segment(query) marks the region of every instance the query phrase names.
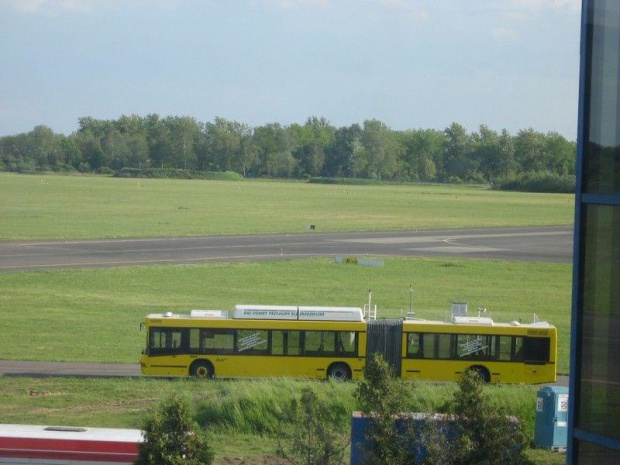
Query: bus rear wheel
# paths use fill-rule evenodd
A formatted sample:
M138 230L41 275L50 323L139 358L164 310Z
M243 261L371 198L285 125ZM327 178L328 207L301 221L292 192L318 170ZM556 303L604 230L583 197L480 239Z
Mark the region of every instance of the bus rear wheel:
M351 371L349 367L344 363L335 363L329 367L327 374L328 378L337 381L346 381L351 379Z
M201 379L209 379L213 378L214 374L214 369L211 363L207 361L196 361L191 365L190 370L190 375L196 378Z
M491 379L489 371L484 367L482 366L473 366L469 368L469 371L471 371L477 374L481 380L485 383L489 383Z

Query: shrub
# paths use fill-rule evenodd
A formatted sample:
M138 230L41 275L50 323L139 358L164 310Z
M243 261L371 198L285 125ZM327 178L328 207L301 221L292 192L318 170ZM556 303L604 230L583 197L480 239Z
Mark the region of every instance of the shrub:
M376 179L354 178L334 178L314 177L309 180L310 183L327 184L357 185L380 185L385 183L380 180Z
M545 172L529 172L516 175L509 175L505 177L494 180L493 185L493 189L531 192L564 193L575 193L575 176L571 175L559 175L555 173Z
M413 396L412 384L394 376L391 368L381 355L376 352L366 365L364 379L358 383L355 393L363 415L371 420L366 439L367 443L364 448L364 463L376 465L393 465L415 463L415 451L411 446L415 440L415 432L409 421L402 427L396 426L401 414L407 411L408 402Z
M468 370L463 375L459 383L459 388L455 393L451 403L455 420L456 437L452 444L452 458L451 463L462 465L495 464L524 464L529 463L523 454L525 447L525 440L520 423L516 419L508 417L504 409L491 405L487 397L484 393L484 383L476 371Z
M108 167L101 167L97 169L97 173L99 174L110 175L114 174L114 170Z
M143 423L144 441L140 446L136 465L210 465L214 458L214 454L205 437L191 417L189 402L174 393L170 398L162 402L157 410L153 412Z
M331 409L326 403L321 401L316 392L310 388L305 388L300 397L292 400L289 406L284 412L281 430L278 436L278 444L277 455L285 459L293 465L339 465L343 463L345 452L349 442L348 436L332 413Z
M195 171L171 168L152 168L144 169L124 167L113 175L116 177L133 178L153 178L176 179L192 179L215 180L240 181L244 179L240 174L228 171L226 172L199 171Z

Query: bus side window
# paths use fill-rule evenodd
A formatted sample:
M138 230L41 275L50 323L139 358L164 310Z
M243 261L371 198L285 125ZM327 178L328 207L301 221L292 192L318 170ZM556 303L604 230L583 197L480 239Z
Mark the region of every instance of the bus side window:
M183 330L176 330L165 328L151 328L150 347L150 353L162 355L167 354L174 354L182 351Z
M513 352L513 356L512 361L522 362L524 361L523 344L523 337L515 337L513 340L514 348Z
M538 338L526 337L524 341L524 358L525 362L542 363L549 361L550 349L550 340L547 338Z
M231 330L211 330L202 330L201 340L202 346L203 353L232 353L234 350L234 332Z
M287 335L286 354L289 355L301 355L301 342L300 331L287 331Z
M504 361L510 361L512 358L512 342L513 338L510 336L498 336L499 340L499 360Z
M267 354L269 351L269 331L265 330L245 329L241 330L237 330L237 352L245 354Z
M280 331L272 330L271 333L272 340L271 353L273 355L286 355L286 350L285 343L286 339L288 339L287 335L285 331Z
M336 353L335 348L336 333L332 331L305 331L305 336L304 355L327 355Z
M417 333L408 333L407 338L407 358L423 358L423 352L421 342L421 334Z
M343 355L354 355L356 352L356 332L339 332L335 334L337 338L336 351L337 353Z
M436 339L437 334L427 333L422 335L422 343L423 353L422 358L429 359L436 358Z
M437 348L438 346L437 354L437 358L444 359L448 359L452 358L452 353L453 335L449 334L437 334L438 343Z
M189 331L189 352L192 353L199 353L200 351L200 330L197 328L191 328Z

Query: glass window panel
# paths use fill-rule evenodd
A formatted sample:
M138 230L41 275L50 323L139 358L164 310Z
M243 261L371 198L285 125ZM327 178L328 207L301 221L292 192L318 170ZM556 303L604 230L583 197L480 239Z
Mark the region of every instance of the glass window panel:
M271 334L272 339L271 354L276 355L285 355L285 331L272 331Z
M335 337L336 333L332 331L305 331L305 354L312 355L326 355L335 353Z
M438 334L438 345L437 358L446 359L451 358L451 344L453 336L449 334Z
M436 347L437 334L422 334L422 342L423 348L422 357L430 359L436 358L436 353L437 345Z
M182 350L182 338L183 330L175 330L167 328L151 328L150 349L151 354L159 354L180 353Z
M166 344L166 332L167 331L155 328L151 328L150 345L150 349L158 349L165 348Z
M549 361L550 349L550 340L547 338L538 338L526 337L524 341L524 354L525 362L533 362L540 363Z
M514 342L514 352L513 361L517 361L520 362L524 361L523 344L523 337L515 337Z
M193 328L189 330L189 346L190 352L199 352L200 348L200 339L199 334L200 330L196 328Z
M616 465L620 463L620 451L618 450L611 449L584 441L578 440L577 443L577 463L580 465Z
M583 184L585 193L620 193L620 118L619 93L620 75L619 71L620 45L620 3L616 0L598 0L593 2L594 10L590 17L592 29L590 55L591 61L589 85L586 91L589 104L586 108L586 118L588 131L584 145L585 154Z
M512 357L512 337L508 336L499 336L499 360L504 361L510 361Z
M268 347L268 330L260 330L248 329L246 330L237 330L237 352L245 354L250 354L267 353Z
M234 331L230 330L202 330L203 347L203 351L207 353L232 353L234 349Z
M579 370L580 376L578 380L579 400L576 417L577 426L582 429L620 439L620 229L620 207L597 205L587 205L585 209L585 217L582 227L583 266L580 282L581 305L580 312L581 330Z
M356 332L338 332L336 338L336 350L338 354L347 355L354 355L356 352Z
M486 336L482 335L457 335L457 346L456 348L457 358L468 360L479 360L485 358L490 349L489 344L491 339Z
M411 358L420 358L423 356L422 352L421 339L421 335L418 333L409 333L407 337L407 356Z
M287 355L301 355L301 346L300 342L301 340L300 335L300 331L287 331Z

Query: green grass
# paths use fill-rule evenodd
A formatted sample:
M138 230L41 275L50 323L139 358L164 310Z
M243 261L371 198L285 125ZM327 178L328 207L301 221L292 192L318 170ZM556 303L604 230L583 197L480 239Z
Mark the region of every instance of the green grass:
M210 381L145 379L63 379L55 378L37 379L16 377L10 378L0 378L0 416L5 423L47 424L60 425L139 428L146 414L174 392L181 392L191 400L197 422L210 432L218 456L241 457L273 454L276 446L275 438L282 427L287 428L281 421L281 412L304 388L311 387L328 404L345 431L350 428L350 413L358 408L353 395L355 384L305 381L301 380ZM532 440L535 418L536 386L487 386L486 391L490 400L521 420L528 438ZM457 388L456 384L417 383L414 396L409 401L411 411L430 412L440 410ZM537 451L532 451L538 463L553 463L554 455Z
M409 284L414 286L414 305L418 318L443 319L453 300L469 302L471 312L479 306L487 307L491 317L500 322L516 320L532 321L534 313L558 326L560 353L559 372L568 372L571 265L474 260L405 258L386 258L384 267L374 268L351 265L338 265L328 259L312 259L288 261L202 265L196 266L162 266L0 274L0 326L4 329L0 344L0 352L5 360L69 361L137 363L145 334L138 329L146 314L168 311L185 313L193 309L230 309L240 303L362 306L367 300L367 289L373 289L373 303L379 304L379 316L398 317L409 308Z
M118 237L160 237L214 234L238 234L282 232L295 233L306 232L308 225L313 224L318 232L337 231L388 230L512 226L565 225L573 222L574 200L573 195L513 193L493 191L474 186L413 185L357 186L324 185L296 182L271 182L247 180L240 182L151 179L144 180L86 176L24 175L0 172L0 240L109 238Z

